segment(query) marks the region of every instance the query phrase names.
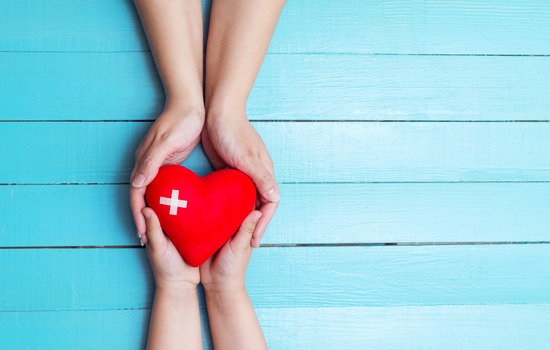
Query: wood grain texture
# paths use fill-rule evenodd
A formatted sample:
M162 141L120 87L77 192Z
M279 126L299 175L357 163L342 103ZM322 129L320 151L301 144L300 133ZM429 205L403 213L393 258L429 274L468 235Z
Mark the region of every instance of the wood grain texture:
M281 55L267 55L248 102L249 119L262 120L543 120L548 120L550 81L545 77L550 76L550 61L547 57L413 56L317 55ZM164 94L151 54L138 52L102 53L46 53L0 52L0 74L3 82L0 86L0 119L9 120L154 120L163 108Z
M550 98L550 3L545 0L522 1L352 0L345 2L302 0L286 4L246 109L274 159L282 193L282 204L263 241L266 245L427 242L487 242L483 244L381 246L265 247L255 250L247 275L247 287L271 349L550 349L550 248L548 232L550 221ZM86 349L137 349L145 345L154 285L145 250L138 247L128 206L127 187L136 146L162 108L164 95L136 10L131 0L0 0L0 120L0 128L0 330L1 348ZM203 175L213 170L200 147L184 165ZM205 349L212 349L203 292L199 287ZM504 241L518 244L490 244Z
M247 289L255 306L283 308L310 307L384 306L427 305L550 304L550 244L532 244L528 245L487 245L348 247L324 247L260 248L255 251L247 271ZM0 309L5 311L76 310L119 309L152 307L153 281L144 248L111 249L0 249L0 265L2 269ZM199 302L204 305L202 295Z
M420 181L425 182L446 181L550 181L550 123L529 122L523 123L425 123L351 122L307 123L287 122L271 123L255 122L254 126L262 137L275 163L275 170L279 183L308 182L387 182ZM134 163L133 155L139 141L151 124L143 122L93 123L48 122L34 123L0 122L0 133L5 136L0 139L0 164L10 164L0 175L0 183L127 183ZM185 165L203 175L212 170L202 150L198 147Z
M492 242L550 241L547 229L550 225L550 183L481 183L379 184L282 184L280 206L263 239L262 244L368 243L416 242ZM79 186L18 185L0 187L0 247L37 246L92 246L137 245L135 228L128 203L128 185L83 185Z
M282 311L276 308L268 309L256 309L270 349L424 349L545 349L550 343L550 336L547 331L550 327L550 304L540 305L477 305L382 307L312 308L299 308Z
M0 155L0 161L10 165L0 183L28 183L32 182L43 183L94 183L98 182L119 183L128 183L134 163L134 154L140 141L150 127L152 123L99 123L0 123L0 134L5 135L0 141L0 149L4 150ZM187 167L203 175L213 170L201 147L198 147L186 162Z
M274 53L350 52L364 53L495 54L550 54L550 6L546 0L524 1L471 0L458 2L414 0L380 0L376 1L348 0L345 4L331 1L304 0L287 2L269 50ZM21 1L5 1L0 4L0 31L4 34L0 40L0 51L132 51L148 49L136 11L131 0L71 1L66 0L40 1L25 0ZM209 1L203 1L206 8Z
M379 307L295 308L256 308L257 314L270 349L361 349L367 346L374 349L408 349L412 348L433 349L546 349L550 341L550 304L534 304L530 305L483 305ZM0 312L0 335L5 346L10 348L59 349L67 348L92 349L136 349L145 347L146 333L150 315L150 310L92 310L86 311L36 312ZM203 331L204 349L213 349L208 333ZM36 336L35 329L44 330L40 337ZM206 313L203 309L201 315L205 324Z

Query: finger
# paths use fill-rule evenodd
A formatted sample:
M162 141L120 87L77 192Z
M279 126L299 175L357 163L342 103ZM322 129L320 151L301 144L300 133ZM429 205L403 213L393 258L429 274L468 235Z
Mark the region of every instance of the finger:
M263 151L260 155L260 159L271 173L274 174L274 163L267 150L266 148L264 153Z
M151 208L146 207L142 211L143 215L145 218L147 227L147 231L146 235L148 240L148 245L153 251L159 248L165 243L166 239L159 222L158 218L155 213Z
M139 188L144 187L151 183L151 182L157 174L159 169L162 165L168 156L170 152L169 147L165 143L161 144L157 143L152 145L142 158L137 172L132 182L132 186Z
M202 145L205 152L212 165L216 170L223 169L227 167L226 163L223 160L215 150L212 144L208 133L205 128L202 133Z
M258 159L257 161L254 161L245 166L245 169L238 169L245 173L251 178L255 185L261 197L262 197L269 202L278 202L280 194L277 182L273 173Z
M263 236L267 227L274 215L279 203L277 202L268 202L263 205L259 210L262 214L261 218L256 226L251 242L251 246L255 248L259 247L261 239Z
M232 243L239 249L244 249L250 246L252 237L256 226L262 214L259 210L254 210L245 218L240 227L238 231L232 239Z
M145 187L141 188L137 188L131 187L130 190L130 204L137 230L137 234L138 238L146 233L146 224L145 219L142 213L142 209L146 207L144 196L145 194Z
M148 133L141 141L135 153L135 164L131 175L130 182L131 183L132 183L138 170L140 164L144 154L146 153L150 146L151 142L151 140L150 133Z

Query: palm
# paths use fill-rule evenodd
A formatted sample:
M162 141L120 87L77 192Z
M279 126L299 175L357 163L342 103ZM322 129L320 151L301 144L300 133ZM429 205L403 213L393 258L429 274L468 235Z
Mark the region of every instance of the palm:
M204 118L190 114L181 113L174 110L165 110L151 127L149 131L140 143L135 155L135 165L131 176L132 186L130 190L130 201L134 218L139 236L144 236L142 242L147 244L145 221L141 212L145 206L145 195L146 187L153 179L162 165L171 164L180 164L191 154L200 141L200 135L204 122Z
M142 148L145 151L150 145L156 141L164 141L168 143L170 150L165 159L163 164L181 164L191 154L200 141L200 134L203 126L202 121L192 118L181 118L181 116L174 115L170 113L164 113L159 116L142 142L139 148L138 154Z
M264 143L260 136L247 120L240 120L239 121L223 122L219 121L215 123L207 123L202 139L205 150L216 168L222 168L228 166L242 170L242 168L247 167L249 161L248 157L253 157L267 163L273 166Z
M250 258L252 251L248 243L248 248L243 251L242 247L238 247L236 242L234 240L235 236L233 236L220 250L206 261L200 268L200 278L203 285L215 284L220 285L228 285L234 283L238 284L245 281L240 281L242 273L240 271L243 266L239 262L244 258L247 262Z
M278 206L279 194L277 183L274 174L274 167L273 162L262 139L246 118L222 119L218 118L207 120L202 135L203 147L213 165L217 169L229 166L237 169L248 175L254 183L258 191L256 207L262 212L262 218L257 227L251 243L253 247L259 247L261 239Z
M234 265L234 263L237 258L233 251L231 244L231 238L221 249L203 264L200 268L200 274L201 280L203 285L211 283L216 282L222 277L231 274L231 269Z
M227 242L222 248L205 262L200 268L200 274L201 280L204 285L211 283L217 280L219 276L223 276L227 271L232 264L232 259L233 255L228 253L229 242Z
M176 284L187 283L198 284L200 280L200 275L199 268L192 267L184 260L172 242L167 237L164 243L154 253L149 250L147 252L157 279L159 279L158 283L178 283Z

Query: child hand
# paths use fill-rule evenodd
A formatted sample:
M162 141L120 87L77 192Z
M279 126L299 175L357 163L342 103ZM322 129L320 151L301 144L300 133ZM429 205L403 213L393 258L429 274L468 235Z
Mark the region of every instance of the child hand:
M166 108L157 119L141 142L135 154L135 165L131 177L130 202L134 219L137 229L137 234L143 243L147 243L147 237L140 238L146 231L145 219L142 214L142 210L145 206L145 197L146 186L150 184L157 174L160 167L166 164L180 164L190 155L197 145L200 139L200 135L204 122L204 115L200 112L191 112L173 107Z
M142 211L146 221L148 243L146 245L147 254L153 271L157 289L182 289L190 287L194 289L200 281L200 277L199 268L195 268L187 264L168 237L163 232L158 219L154 211L150 208L146 207Z
M262 213L262 217L255 230L251 244L255 247L259 247L261 239L278 206L279 198L279 189L274 173L274 167L273 162L262 139L245 116L237 113L234 117L225 115L221 117L210 115L207 119L202 134L202 144L208 157L216 169L221 169L228 166L242 171L252 179L258 191L258 208Z
M200 279L207 293L210 291L216 292L239 291L244 290L244 282L246 270L252 253L251 241L256 225L262 214L259 210L254 210L246 217L237 233L216 253L203 264L200 268Z

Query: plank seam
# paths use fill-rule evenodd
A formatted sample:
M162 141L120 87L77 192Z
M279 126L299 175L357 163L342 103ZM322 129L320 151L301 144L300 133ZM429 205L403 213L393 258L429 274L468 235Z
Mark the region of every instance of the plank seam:
M338 56L342 55L357 56L427 56L460 57L550 57L550 54L533 53L525 54L503 53L402 53L380 52L374 52L368 53L362 52L342 51L338 52L334 51L312 51L310 52L268 52L267 55L296 55L313 56L317 55L321 56ZM34 53L38 54L49 53L68 53L83 54L81 53L98 54L125 53L151 53L151 50L119 50L107 51L67 50L0 50L0 53ZM206 54L205 50L202 54Z
M484 241L486 242L420 242L366 243L294 243L272 244L264 244L260 245L260 248L284 248L307 247L369 247L392 246L442 246L465 245L535 245L550 244L550 241L498 241L490 242ZM10 246L0 247L0 250L6 250L11 249L15 250L26 249L30 250L35 249L146 249L140 245L114 245L96 246L90 245L92 246Z
M474 180L470 181L352 181L346 182L342 181L324 182L319 181L307 182L278 182L279 185L343 185L378 184L500 184L504 183L519 184L526 183L524 184L533 183L550 183L550 180L524 180L520 181L508 180ZM0 186L66 186L111 185L130 185L129 182L113 183L101 183L97 182L83 183L75 183L66 182L62 183L0 183Z
M249 119L250 122L259 123L550 123L550 120L542 119L520 120L508 119L510 120L454 120L450 119L442 120L409 120L387 119L372 119L368 120L354 119L321 119L323 120L315 119ZM14 120L6 119L4 120L0 120L0 123L152 123L157 119L143 119L137 120L125 119L103 120L53 120L49 119L29 120Z
M285 309L289 308L298 309L331 309L335 308L342 309L349 309L366 308L370 309L391 308L395 307L402 308L434 307L447 306L459 307L466 306L546 306L550 306L550 303L506 303L474 304L439 304L411 304L397 305L375 306L369 306L365 305L359 306L312 306L288 307L282 306L278 308ZM0 313L21 313L44 312L87 312L120 311L137 311L142 310L147 311L151 310L151 307L134 308L129 307L127 308L109 308L87 309L60 309L50 310L46 309L24 310L0 310ZM272 309L278 307L261 306L259 307L255 307L255 309ZM207 308L204 304L198 307L202 310L206 310Z

